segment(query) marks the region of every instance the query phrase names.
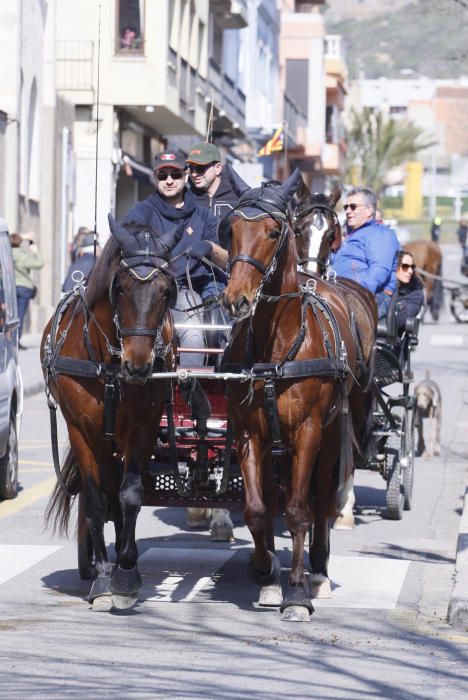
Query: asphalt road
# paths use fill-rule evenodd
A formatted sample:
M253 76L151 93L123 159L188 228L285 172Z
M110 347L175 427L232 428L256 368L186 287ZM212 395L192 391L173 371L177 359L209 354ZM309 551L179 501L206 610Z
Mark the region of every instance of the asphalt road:
M363 471L357 472L357 526L353 532L332 532L331 572L333 599L318 602L310 623L283 623L277 611L256 608L257 590L247 577L247 563L252 538L236 514L235 544L211 543L207 532L190 532L185 526L184 510L143 508L137 530L144 585L137 608L127 613L93 613L86 601L89 583L78 579L75 544L43 530L43 513L54 478L49 444L47 407L43 395L27 398L20 444L20 493L17 499L0 505L0 698L207 698L220 699L301 698L388 699L468 698L468 631L447 625L447 611L453 586L458 529L467 479L468 435L468 324L456 324L446 311L439 323L425 322L413 360L416 383L429 368L443 395L442 456L430 460L416 459L414 505L401 521L385 521L385 484L380 475ZM278 550L286 579L289 565L289 538L278 520ZM455 277L460 259L457 247L445 248L445 274ZM112 528L107 529L108 542L112 542Z

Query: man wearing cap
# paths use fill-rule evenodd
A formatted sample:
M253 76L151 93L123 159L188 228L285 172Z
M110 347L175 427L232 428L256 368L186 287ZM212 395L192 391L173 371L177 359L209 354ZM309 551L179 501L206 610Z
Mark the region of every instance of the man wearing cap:
M210 209L220 220L237 206L240 195L249 187L228 163L223 166L219 149L215 144L204 142L192 147L186 160L190 177L189 185L199 204Z
M220 292L224 286L215 280L211 267L203 259L212 260L218 267L226 268L228 253L218 244L217 233L218 221L209 209L197 205L195 196L186 186L187 179L185 159L181 153L173 151L166 151L155 156L154 174L157 190L145 200L136 204L124 217L123 223L136 222L149 225L158 230L161 234L172 231L180 226L183 230L182 236L171 252L172 261L171 266L177 280L179 291L173 316L176 323L187 323L190 318L187 310L200 304L202 300ZM179 329L179 338L181 346L188 348L201 348L205 346L203 331L193 328ZM203 353L183 353L181 357L181 365L195 367L203 365ZM187 273L187 265L189 269L189 280Z

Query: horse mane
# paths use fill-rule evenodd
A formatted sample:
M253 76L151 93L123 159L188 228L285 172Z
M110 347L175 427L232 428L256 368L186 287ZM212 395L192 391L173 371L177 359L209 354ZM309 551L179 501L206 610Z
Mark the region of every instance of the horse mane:
M91 309L104 295L108 295L111 280L120 262L120 245L112 235L106 243L101 254L98 258L90 274L86 292L86 302Z

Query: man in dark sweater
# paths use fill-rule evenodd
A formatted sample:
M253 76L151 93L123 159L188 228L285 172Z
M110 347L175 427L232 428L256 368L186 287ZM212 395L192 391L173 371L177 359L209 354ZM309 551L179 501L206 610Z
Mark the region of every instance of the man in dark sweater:
M155 159L154 174L156 182L156 192L145 200L136 204L124 217L123 223L136 222L152 226L162 234L173 230L179 226L183 227L182 236L172 251L172 259L171 268L175 274L179 288L177 300L173 315L175 322L189 327L179 328L178 334L181 346L188 348L204 348L204 332L196 328L187 309L200 304L202 300L213 295L214 278L211 268L204 260L210 259L218 266L224 269L227 262L227 252L218 244L217 231L218 221L209 210L198 205L195 197L186 186L187 177L185 161L182 154L169 151L157 155ZM195 367L203 365L203 353L184 353L181 357L181 365Z

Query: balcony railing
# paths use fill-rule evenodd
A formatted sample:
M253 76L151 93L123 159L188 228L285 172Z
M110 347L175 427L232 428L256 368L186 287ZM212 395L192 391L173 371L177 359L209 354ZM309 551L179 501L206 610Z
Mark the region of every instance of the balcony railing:
M123 56L127 57L136 56L141 56L145 54L145 42L144 38L140 37L134 39L131 45L122 45L123 40L118 37L114 39L114 54L117 56Z
M305 113L299 109L295 102L285 93L283 103L283 119L287 124L288 139L291 145L295 145L301 137L301 132L306 126L307 122L307 118Z
M61 41L56 41L56 88L59 90L93 90L93 72L94 42L85 40Z
M222 73L217 63L210 57L208 76L209 90L213 91L213 96L215 105L221 112L223 109L230 121L234 122L238 122L243 130L245 126L245 95L228 76Z
M240 29L246 27L248 23L248 12L246 0L210 0L210 9L216 17L216 21L219 26L224 29Z

